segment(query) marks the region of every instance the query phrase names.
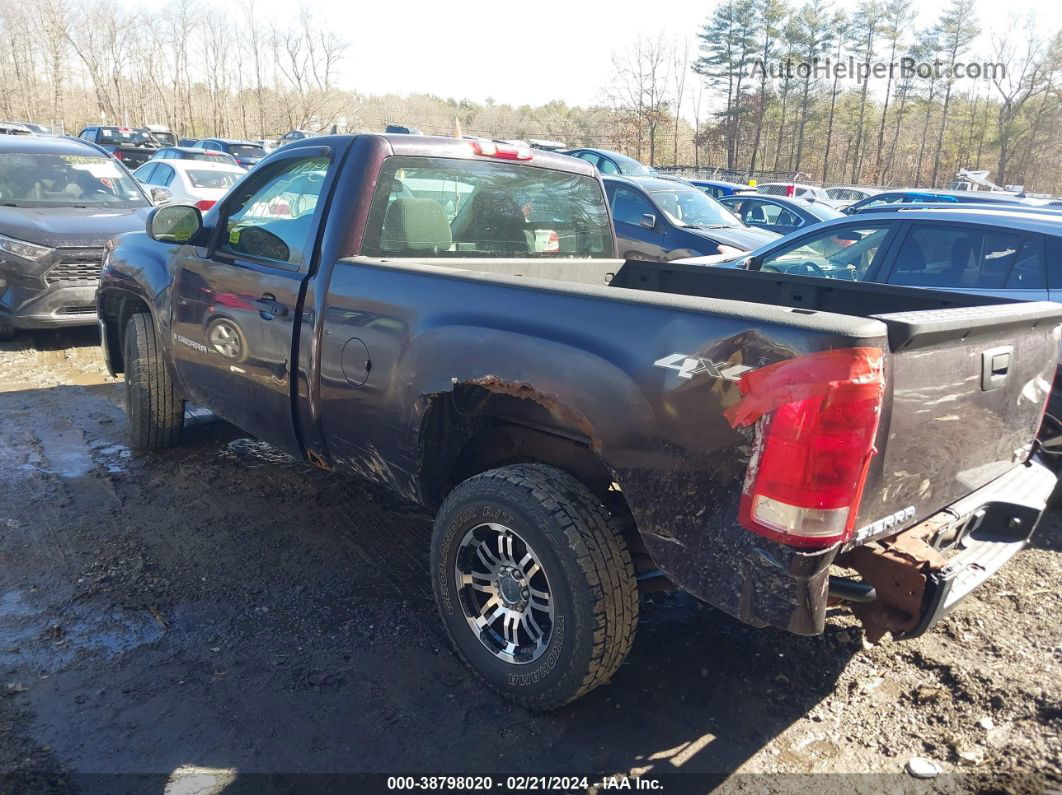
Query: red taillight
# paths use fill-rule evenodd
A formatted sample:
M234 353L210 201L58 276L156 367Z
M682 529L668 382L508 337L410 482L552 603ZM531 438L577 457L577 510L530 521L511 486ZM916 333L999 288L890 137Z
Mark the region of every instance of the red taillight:
M785 195L787 197L795 197L795 185L790 184L786 186L786 190Z
M734 426L759 421L757 447L749 466L739 510L739 522L749 530L789 545L824 547L850 538L874 449L883 395L881 351L873 348L853 348L800 357L747 373L742 379L741 390L746 397L726 413Z
M204 212L212 208L216 204L216 200L207 200L199 200L194 203L194 206Z
M527 147L523 147L489 141L472 141L471 146L474 153L481 156L512 160L531 160L533 156L532 150Z
M120 161L124 160L124 156L122 152L116 150L113 154L114 158Z

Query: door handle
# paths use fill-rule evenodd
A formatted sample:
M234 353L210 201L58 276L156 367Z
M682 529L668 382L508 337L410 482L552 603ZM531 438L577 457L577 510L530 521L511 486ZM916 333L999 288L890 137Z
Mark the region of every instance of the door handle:
M259 307L260 312L280 317L284 317L288 315L288 308L284 305L278 302L273 294L266 293L260 298L253 302Z
M1003 385L1007 378L1013 357L1013 346L1002 346L982 351L981 391L990 391Z

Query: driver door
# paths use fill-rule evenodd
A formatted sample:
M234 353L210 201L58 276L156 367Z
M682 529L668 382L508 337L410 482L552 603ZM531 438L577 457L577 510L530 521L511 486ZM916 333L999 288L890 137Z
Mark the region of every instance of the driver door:
M210 217L214 226L209 247L184 246L178 257L171 301L174 364L194 400L251 434L289 450L299 449L292 425L291 390L293 351L300 294L310 270L325 196L335 171L332 149L325 147L302 147L274 159L237 184Z

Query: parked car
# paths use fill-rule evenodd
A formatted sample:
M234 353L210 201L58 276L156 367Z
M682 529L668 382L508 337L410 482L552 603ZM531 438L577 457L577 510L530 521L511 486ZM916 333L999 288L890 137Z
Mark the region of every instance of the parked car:
M421 135L423 134L421 130L417 128L405 125L393 124L387 124L385 132L391 134L398 134Z
M840 209L855 202L863 200L875 195L882 193L881 189L851 186L834 186L825 189L827 195L834 203L835 208Z
M151 158L159 148L159 144L150 133L125 127L109 126L90 126L82 129L78 137L101 147L113 157L131 169L135 169Z
M945 206L939 205L920 208L868 208L854 216L831 221L742 257L717 257L702 264L851 281L872 282L1025 301L1052 301L1062 303L1062 211L1021 205L973 204ZM1058 378L1050 409L1053 415L1062 416L1062 377Z
M279 140L279 146L282 146L292 142L304 140L315 136L315 134L306 130L291 130L283 135Z
M944 191L929 189L903 189L884 191L850 205L843 210L847 214L854 214L868 207L897 203L964 203L1021 204L1024 200L1016 195L986 191Z
M100 148L77 139L48 136L0 137L0 338L10 338L16 330L56 326L96 324L95 295L104 243L115 235L143 227L152 203L128 172Z
M150 161L135 171L134 176L143 184L165 187L172 192L172 201L192 204L202 211L209 210L247 171L236 165L195 160L170 160L166 161Z
M614 220L620 255L626 259L665 261L678 258L755 249L777 237L776 233L748 227L726 207L686 182L654 177L623 177L605 176L603 180Z
M259 162L266 154L265 150L258 144L253 142L231 139L209 138L198 141L196 145L199 148L223 152L232 156L240 166L249 169Z
M827 220L842 217L844 214L825 203L797 198L788 198L755 194L738 194L718 200L725 206L733 211L744 224L756 228L768 230L785 236L798 229Z
M22 135L20 136L35 135L34 131L27 126L21 123L5 122L0 122L0 135Z
M873 282L980 294L1014 299L1062 301L1062 215L1058 212L976 206L893 211L865 212L820 223L800 234L790 236L745 255L714 260L714 265L725 261L750 270L863 282Z
M646 176L651 175L651 170L636 160L616 152L602 149L592 149L582 148L561 151L561 153L590 162L601 173L605 175Z
M137 129L142 132L150 134L161 146L168 147L173 147L178 146L178 136L170 130L167 126L158 124L149 124Z
M427 563L442 621L461 657L494 688L527 707L556 708L609 680L630 650L637 621L639 583L670 582L751 625L811 635L823 632L828 605L853 605L871 636L917 637L1025 547L1056 482L1030 454L1055 362L1062 307L834 280L829 291L810 291L805 277L618 259L598 173L576 159L502 144L361 134L292 143L267 158L206 214L184 204L156 208L145 232L123 235L108 254L98 297L105 360L112 372L124 372L132 444L141 449L177 445L188 399L321 469L367 477L437 512ZM239 302L242 346L211 335L213 318ZM540 231L561 239L556 250L533 252Z
M18 122L16 123L26 128L36 135L54 135L55 133L53 129L49 126L30 122Z
M788 182L772 182L768 183L761 183L756 186L756 193L772 196L796 198L815 200L822 202L830 202L831 198L823 188L814 185Z
M755 189L746 184L736 183L718 180L689 179L688 182L704 192L709 196L716 199L741 193L755 192Z
M236 158L224 151L195 147L171 146L160 149L152 156L151 161L166 160L193 160L220 163L233 166L237 166Z

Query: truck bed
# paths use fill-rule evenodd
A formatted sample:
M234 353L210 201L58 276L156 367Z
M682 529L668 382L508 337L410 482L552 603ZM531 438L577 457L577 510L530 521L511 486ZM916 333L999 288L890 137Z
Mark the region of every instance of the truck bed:
M552 335L580 338L578 345L601 349L614 343L596 339L601 335L637 334L626 346L646 363L619 363L628 373L672 352L758 366L824 349L871 345L886 350L886 407L857 527L872 526L879 518L903 512L908 526L995 479L1029 455L1055 364L1058 334L1047 330L1062 320L1062 306L1044 302L1008 302L984 296L681 264L612 260L486 259L384 260L353 258L349 262L463 283L474 282L503 306L511 306L507 321L510 326L538 306L557 307L542 292L590 298L595 306L570 330L571 319L556 317ZM991 390L981 390L982 352L1003 346L1014 353L1004 385ZM722 337L701 336L697 347L688 347L691 328L670 335L684 313L709 316L698 325L726 319ZM600 301L648 305L665 312L642 318L602 308ZM673 385L666 380L648 387L656 414L666 412ZM437 292L432 310L445 314L466 303L460 298L446 310L448 289ZM702 407L704 428L714 427L713 408ZM486 309L475 320L487 327L497 322ZM539 294L537 300L519 299L511 290ZM695 388L680 379L678 393ZM474 306L476 293L461 293ZM696 434L687 441L696 454Z

